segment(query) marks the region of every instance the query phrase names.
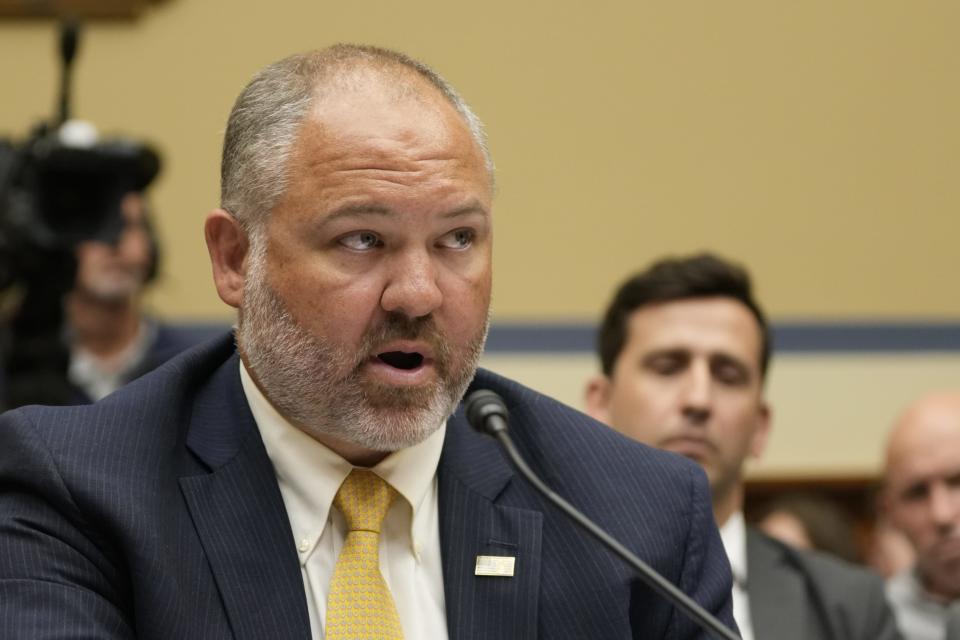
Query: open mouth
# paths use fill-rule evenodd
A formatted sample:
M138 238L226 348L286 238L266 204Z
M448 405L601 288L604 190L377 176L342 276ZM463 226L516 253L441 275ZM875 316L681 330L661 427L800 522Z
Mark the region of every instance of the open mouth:
M391 351L378 354L377 358L384 363L397 369L406 370L412 370L418 368L423 364L424 358L422 354L414 352L410 353L401 351Z

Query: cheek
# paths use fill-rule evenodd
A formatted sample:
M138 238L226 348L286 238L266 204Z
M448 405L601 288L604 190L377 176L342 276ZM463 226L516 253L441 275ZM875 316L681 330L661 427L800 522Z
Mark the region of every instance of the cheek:
M669 392L659 393L641 382L630 385L618 385L611 395L610 413L612 422L618 429L639 440L646 442L656 442L671 423L669 416L672 405Z
M81 268L86 265L94 265L104 261L108 254L104 247L94 243L85 243L78 246L76 253L78 265Z
M310 333L349 348L359 343L372 318L379 307L379 289L362 278L353 278L340 281L323 273L312 270L285 269L281 267L273 271L272 288L290 315L293 321Z
M925 519L922 510L916 505L905 505L901 504L893 507L890 511L890 519L894 526L901 530L908 539L914 546L923 547L924 543L925 535L929 528L925 526L924 521Z
M753 451L754 440L758 433L759 426L758 422L759 417L755 403L746 401L739 397L718 400L714 405L714 411L713 422L718 442L728 453L728 457L739 459L749 457Z
M748 444L757 428L760 417L758 404L753 397L745 397L741 395L720 396L715 401L713 409L718 423L724 425L731 431L735 433L741 433L748 437L743 438Z
M443 308L438 314L441 321L445 318L449 326L445 328L448 333L471 335L486 321L491 295L491 280L488 272L479 272L465 277L443 277L438 284L443 296Z
M150 260L150 247L148 239L140 233L139 235L123 239L120 249L122 254L127 261L145 264Z

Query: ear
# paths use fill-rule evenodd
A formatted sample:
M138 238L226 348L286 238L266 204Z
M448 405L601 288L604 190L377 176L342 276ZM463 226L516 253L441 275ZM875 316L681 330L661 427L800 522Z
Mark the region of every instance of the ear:
M749 455L753 458L760 458L765 450L768 440L771 428L772 416L772 411L769 405L765 402L761 400L758 409L757 424L750 442Z
M588 380L585 391L585 412L590 416L597 420L609 425L610 412L609 411L609 403L611 382L608 377L602 374L597 374Z
M244 290L246 259L249 247L247 235L233 216L223 209L215 209L208 214L204 227L207 246L211 261L215 285L221 299L230 306L239 308Z

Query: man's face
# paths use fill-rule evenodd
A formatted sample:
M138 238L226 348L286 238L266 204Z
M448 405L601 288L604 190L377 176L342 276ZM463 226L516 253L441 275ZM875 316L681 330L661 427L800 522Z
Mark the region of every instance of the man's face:
M906 416L893 439L888 453L887 482L883 500L890 522L905 534L915 548L918 570L927 588L934 593L949 599L960 598L960 404L951 409L945 406L929 406Z
M588 412L633 439L687 456L703 466L709 477L715 500L737 484L744 459L762 453L768 428L768 411L763 401L760 365L761 336L758 324L746 306L730 298L689 298L640 307L629 317L627 339L610 377L596 380L588 390Z
M121 211L124 226L115 244L96 241L81 242L76 249L77 261L76 290L88 296L107 302L128 300L139 292L144 283L152 256L150 242L144 222L144 200L140 194L128 193L121 202Z
M393 451L424 439L452 412L474 373L486 333L491 283L491 182L483 157L458 114L440 97L425 89L426 96L388 97L372 85L321 100L304 124L290 164L290 183L248 256L239 333L240 348L260 387L280 411L314 437L351 443L376 451Z

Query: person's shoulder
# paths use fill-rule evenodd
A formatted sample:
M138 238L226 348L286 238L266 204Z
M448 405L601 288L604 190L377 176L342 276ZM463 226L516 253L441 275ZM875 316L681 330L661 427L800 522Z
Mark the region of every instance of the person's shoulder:
M900 636L891 606L887 601L882 578L867 568L819 551L795 549L752 528L748 528L747 543L747 568L749 589L762 589L764 584L784 580L786 572L800 579L816 614L834 633L829 636L864 640L899 640Z
M850 562L831 554L815 550L798 549L771 537L751 527L748 531L748 548L752 545L765 548L785 558L786 563L798 567L818 584L830 587L833 591L842 592L849 589L858 590L869 589L883 591L883 579L868 568Z
M162 350L166 352L174 350L178 353L195 346L223 336L230 329L227 325L211 323L193 323L162 321L153 318L149 319L155 328L156 334L154 342L154 348Z
M234 352L232 333L223 335L187 350L151 372L126 385L96 403L66 406L35 405L18 408L3 415L3 423L25 426L51 443L74 446L87 442L94 446L123 446L130 436L147 441L150 437L152 424L176 422L189 404L189 400L212 374L230 358Z
M703 473L699 466L686 458L644 444L622 434L576 409L518 382L484 369L479 368L470 389L490 389L502 397L510 415L509 422L511 433L523 450L536 451L538 459L553 462L568 472L580 470L588 474L615 477L619 486L628 487L631 483L625 479L639 477L675 492L680 485ZM565 473L559 475L570 476L574 474Z

